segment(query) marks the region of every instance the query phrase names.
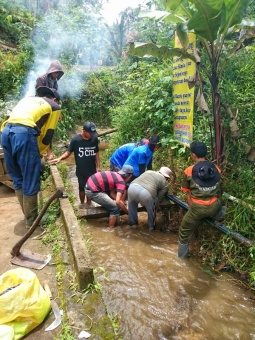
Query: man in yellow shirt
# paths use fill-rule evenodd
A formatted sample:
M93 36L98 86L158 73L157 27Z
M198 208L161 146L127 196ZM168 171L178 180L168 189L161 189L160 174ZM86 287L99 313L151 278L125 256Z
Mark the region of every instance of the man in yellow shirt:
M51 89L45 86L41 86L36 90L41 97L26 97L19 101L7 120L3 123L1 128L2 134L2 138L1 142L3 149L5 162L8 173L12 179L15 191L26 219L26 224L28 227L32 225L38 214L37 194L40 190L41 157L50 144L61 113L61 107L59 106L60 98L59 94L55 89Z

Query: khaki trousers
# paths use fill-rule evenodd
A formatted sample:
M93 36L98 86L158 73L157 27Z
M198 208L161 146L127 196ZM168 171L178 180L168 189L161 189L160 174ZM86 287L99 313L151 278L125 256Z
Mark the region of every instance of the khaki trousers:
M219 199L213 203L209 205L204 205L200 204L192 203L187 212L184 216L181 223L179 230L179 242L182 244L187 244L196 228L203 223L203 219L208 217L213 218L221 208L221 202Z

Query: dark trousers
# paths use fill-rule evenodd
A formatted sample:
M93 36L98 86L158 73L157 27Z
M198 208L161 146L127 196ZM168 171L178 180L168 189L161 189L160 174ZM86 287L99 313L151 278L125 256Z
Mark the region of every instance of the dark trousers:
M1 141L4 153L5 162L8 173L12 179L15 190L23 190L23 194L27 196L32 196L37 194L40 189L40 180L41 162L37 139L38 134L36 130L30 127L18 124L6 124L2 132Z

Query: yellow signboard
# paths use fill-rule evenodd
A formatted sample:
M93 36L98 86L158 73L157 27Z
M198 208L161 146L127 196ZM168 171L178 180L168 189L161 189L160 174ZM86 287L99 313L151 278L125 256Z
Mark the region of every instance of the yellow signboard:
M189 146L192 141L193 133L193 123L194 101L194 87L189 90L188 83L189 77L194 76L196 64L191 60L187 58L174 57L173 62L173 95L174 103L176 108L174 114L174 136L176 140L180 143L184 145ZM191 55L193 52L196 47L196 36L192 33L188 33L189 41L189 45L187 50ZM183 48L176 34L175 39L175 48Z

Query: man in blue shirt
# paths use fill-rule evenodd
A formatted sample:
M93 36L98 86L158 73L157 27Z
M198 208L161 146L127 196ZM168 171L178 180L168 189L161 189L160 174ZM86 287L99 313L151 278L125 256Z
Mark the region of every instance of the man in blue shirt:
M149 144L147 145L140 146L134 149L125 162L124 165L130 165L132 166L134 170L134 174L132 180L138 177L143 173L145 172L146 168L148 169L146 170L152 170L152 157L154 152L157 151L160 146L160 139L158 135L153 135L149 140Z
M136 143L128 143L123 145L116 150L115 151L110 158L110 170L116 172L118 172L123 166L125 162L133 150L137 147L141 145L145 145L149 143L149 140L147 139L142 139L140 142Z

